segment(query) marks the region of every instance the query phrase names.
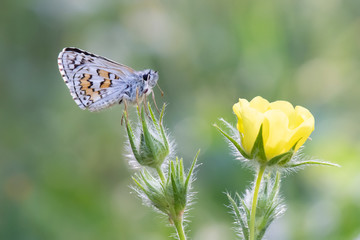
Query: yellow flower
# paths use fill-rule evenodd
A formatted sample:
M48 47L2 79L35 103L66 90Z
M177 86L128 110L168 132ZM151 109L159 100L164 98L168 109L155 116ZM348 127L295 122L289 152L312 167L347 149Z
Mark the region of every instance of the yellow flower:
M239 99L239 102L233 105L233 112L237 115L238 119L237 127L240 132L242 147L246 153L250 156L261 126L262 126L262 137L266 160L270 160L274 157L289 151L295 146L294 151L296 151L303 145L314 129L314 125L315 121L313 116L307 109L300 106L293 107L292 104L286 101L277 101L270 103L265 99L258 96L249 102L245 99Z

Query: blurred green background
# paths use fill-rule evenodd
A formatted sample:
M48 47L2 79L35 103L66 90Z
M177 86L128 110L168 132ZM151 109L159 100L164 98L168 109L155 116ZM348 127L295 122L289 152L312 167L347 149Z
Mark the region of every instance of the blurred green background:
M282 99L307 108L315 115L316 128L305 148L306 155L340 164L343 168L311 167L283 178L282 194L285 198L288 209L284 216L273 223L267 234L267 239L288 240L357 239L360 235L360 5L360 0L307 0L299 1L223 0L176 1L154 0L147 1L135 0L75 0L56 1L50 0L3 0L0 4L0 59L1 63L0 112L0 240L32 240L45 239L88 240L107 239L166 240L173 232L165 218L143 205L131 189L131 177L135 172L124 158L125 129L120 124L122 105L97 113L80 110L73 101L58 71L57 54L65 47L77 47L109 58L137 69L152 68L160 72L159 84L166 94L162 99L156 88L157 104L168 103L165 122L177 144L177 151L188 167L198 148L202 150L199 159L201 163L194 186L197 198L189 217L190 239L228 240L235 237L224 191L243 193L253 179L252 173L231 156L228 146L212 125L222 117L235 124L232 106L239 97L251 99L259 94L270 101Z

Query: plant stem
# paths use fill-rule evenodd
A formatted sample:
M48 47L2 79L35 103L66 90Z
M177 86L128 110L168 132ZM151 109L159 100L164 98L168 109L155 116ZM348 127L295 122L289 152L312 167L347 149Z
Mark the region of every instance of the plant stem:
M186 240L186 237L183 226L182 219L174 221L174 224L178 234L179 240Z
M165 179L163 171L162 172L161 167L157 167L156 170L163 184L164 182L165 184Z
M252 203L250 219L250 240L254 240L255 238L255 224L256 210L258 195L259 189L263 174L265 170L266 165L264 165L260 167L257 177L256 183L255 185L253 198Z

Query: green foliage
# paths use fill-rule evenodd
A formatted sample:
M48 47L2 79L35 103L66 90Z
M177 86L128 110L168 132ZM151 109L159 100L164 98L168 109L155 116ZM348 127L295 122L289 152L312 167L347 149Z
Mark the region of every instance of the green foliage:
M156 171L158 176L155 176L144 167L139 174L135 174L133 179L137 186L136 190L144 203L150 205L167 216L171 224L173 224L180 240L185 240L186 236L183 227L184 213L190 201L192 194L190 190L191 181L199 152L197 154L186 176L182 159L169 159L165 163L164 161L170 153L168 140L162 125L162 121L165 108L165 103L160 114L160 121L156 119L149 103L147 103L150 114L151 125L149 129L148 125L148 121L144 108L140 111L138 106L138 120L141 127L138 131L140 135L139 139L135 137L130 125L126 111L124 114L126 121L126 127L129 139L132 155L140 165L151 168ZM166 177L165 177L162 169L164 165L168 166ZM136 146L136 141L139 146Z
M146 204L147 202L161 212L167 215L171 223L178 222L182 222L184 213L192 195L191 191L191 182L193 178L193 173L199 152L198 152L192 163L187 175L184 170L183 160L178 158L174 161L170 161L167 172L166 177L163 181L154 177L151 173L144 168L139 174L135 174L134 181L138 187L137 191Z
M282 203L282 199L279 195L280 185L280 175L278 172L275 177L270 177L270 175L265 175L264 179L260 187L257 203L256 211L255 224L255 239L260 240L262 239L266 231L271 223L285 212L285 207ZM227 196L230 202L230 207L234 216L236 227L236 231L240 239L249 240L249 236L250 214L252 199L254 190L250 191L246 191L245 195L242 198L237 192L234 200L229 193Z

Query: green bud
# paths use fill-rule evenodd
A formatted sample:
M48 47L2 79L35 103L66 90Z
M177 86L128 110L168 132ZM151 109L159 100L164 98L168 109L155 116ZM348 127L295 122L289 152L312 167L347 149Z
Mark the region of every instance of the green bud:
M156 119L149 103L148 102L148 107L150 114L150 118L145 114L144 107L140 110L138 106L138 118L141 125L139 133L139 136L135 136L133 131L128 120L128 117L126 111L124 114L126 121L126 127L129 141L133 156L140 165L145 166L151 167L156 169L160 167L170 152L168 139L163 128L162 123L165 107L164 105L160 114L160 120Z
M182 221L185 210L191 196L190 187L192 179L193 170L194 170L199 152L198 152L194 160L190 169L187 174L185 173L182 159L175 158L176 160L170 162L165 179L162 182L155 178L145 169L139 174L135 175L133 179L138 186L137 190L140 196L145 196L145 200L157 209L167 215L171 223Z
M262 239L265 233L269 226L273 221L284 213L286 209L282 202L283 201L279 194L280 184L280 174L277 172L275 176L265 175L264 180L260 187L258 199L257 201L255 223L255 239ZM253 202L248 200L252 199L253 191L248 191L241 197L237 192L235 198L231 197L230 194L226 194L230 202L230 207L233 213L235 219L236 227L238 234L241 239L249 239L250 232L249 225L250 227L251 203Z

